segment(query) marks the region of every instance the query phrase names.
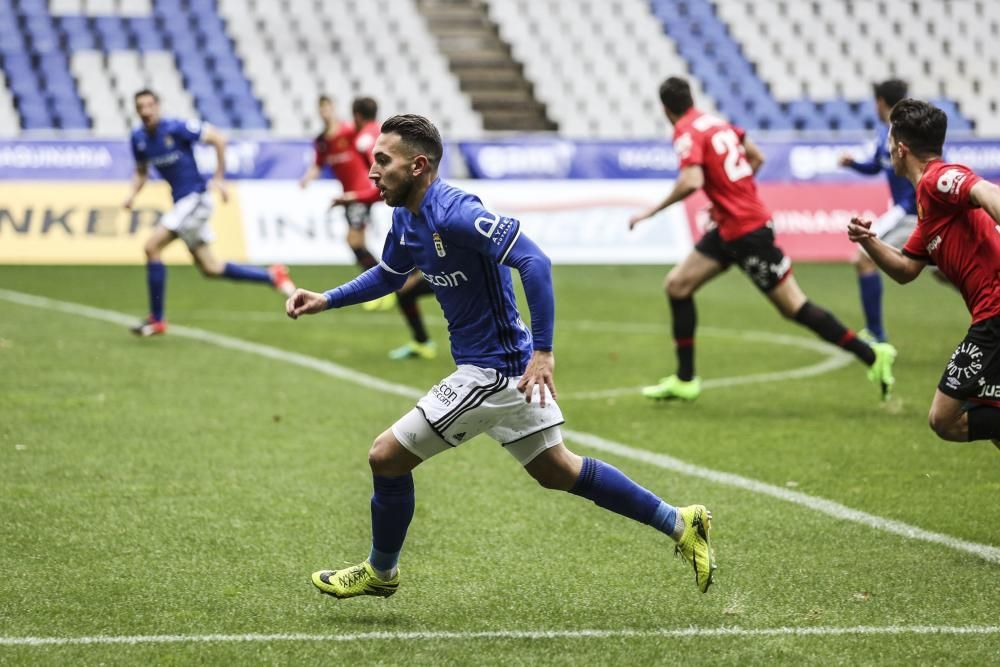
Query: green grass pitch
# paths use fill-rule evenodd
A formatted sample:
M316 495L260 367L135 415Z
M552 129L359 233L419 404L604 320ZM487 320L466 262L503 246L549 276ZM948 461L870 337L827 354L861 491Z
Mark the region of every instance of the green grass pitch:
M1000 565L955 544L1000 545L1000 452L990 445L939 442L926 425L926 412L941 370L969 322L959 296L925 276L909 287L886 286L887 325L899 351L897 400L886 408L856 362L807 378L715 386L693 404L650 403L627 389L654 381L674 369L661 267L557 267L556 380L569 429L816 497L952 538L954 545L896 535L866 521L845 520L764 494L569 443L579 453L605 458L674 504L706 503L714 513L718 582L706 596L696 592L691 573L660 534L570 496L542 490L493 442L481 437L416 469L417 510L403 554L401 590L392 598L339 601L317 594L307 581L312 571L362 559L369 549L369 442L411 406L413 401L288 363L178 335L139 341L116 324L0 299L0 664L671 664L989 664L1000 657ZM178 324L327 361L423 391L452 369L441 313L432 300L421 301L442 354L433 362L390 362L385 352L408 337L398 314L344 310L293 322L283 316L281 298L261 287L206 281L188 267L169 269L168 318ZM699 293L698 371L707 381L787 371L822 363L830 353L742 332L775 333L812 341L811 333L781 319L743 276L731 271ZM0 288L139 316L145 312L144 272L140 267L7 267L0 267ZM856 328L861 326L856 281L847 265L798 265L795 273L810 297ZM189 634L184 642L18 645L14 638L139 637ZM301 286L324 290L353 275L351 268L310 267L292 272ZM295 634L310 637L201 642L206 635ZM555 632L554 636L502 636L500 631ZM979 634L936 633L944 627L978 629Z

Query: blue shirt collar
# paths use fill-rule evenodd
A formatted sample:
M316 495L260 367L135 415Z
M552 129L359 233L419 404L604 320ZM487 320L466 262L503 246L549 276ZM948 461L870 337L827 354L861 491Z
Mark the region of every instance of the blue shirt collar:
M427 190L421 203L420 210L420 215L426 219L429 219L428 214L432 205L436 199L437 193L443 186L443 182L441 181L440 177L436 177Z

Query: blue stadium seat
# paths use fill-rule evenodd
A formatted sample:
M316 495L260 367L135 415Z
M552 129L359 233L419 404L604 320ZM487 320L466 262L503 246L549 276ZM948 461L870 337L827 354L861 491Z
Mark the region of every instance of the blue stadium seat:
M62 129L73 130L86 130L90 128L90 123L86 114L81 112L57 112L55 119L57 126Z
M48 17L49 13L46 0L19 0L15 4L17 11L24 16L43 16Z
M238 128L246 130L257 130L261 131L269 129L270 126L264 116L258 112L246 112L238 121Z

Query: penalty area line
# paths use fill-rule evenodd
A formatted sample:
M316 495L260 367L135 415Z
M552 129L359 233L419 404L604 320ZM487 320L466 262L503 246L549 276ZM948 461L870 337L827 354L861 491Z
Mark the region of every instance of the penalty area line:
M755 628L723 627L719 628L635 629L527 630L380 632L333 634L285 633L265 634L259 633L237 634L101 636L65 637L0 637L0 646L37 646L176 644L188 643L295 642L421 641L522 640L544 640L606 638L741 638L914 635L1000 635L1000 626L913 626L795 627Z
M837 502L738 475L691 464L676 458L603 438L594 434L563 428L562 433L568 440L587 447L684 475L774 498L813 510L836 519L856 523L884 532L910 539L939 545L975 556L988 562L1000 564L1000 547L969 541L945 534L925 530L909 524L848 507ZM424 391L378 378L329 361L191 327L171 326L172 335L198 340L223 348L236 350L303 367L377 391L414 400L424 395ZM4 289L0 289L0 299L13 303L90 318L116 324L132 324L135 318L119 312Z

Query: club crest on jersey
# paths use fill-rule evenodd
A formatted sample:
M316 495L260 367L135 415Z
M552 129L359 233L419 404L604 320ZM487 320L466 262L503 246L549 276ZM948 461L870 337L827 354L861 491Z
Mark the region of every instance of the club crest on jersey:
M432 237L437 256L442 258L446 256L445 248L442 240L438 232L433 232Z
M170 135L167 135L164 139L164 143L165 147L169 149L173 148L174 144L174 140L173 139Z

